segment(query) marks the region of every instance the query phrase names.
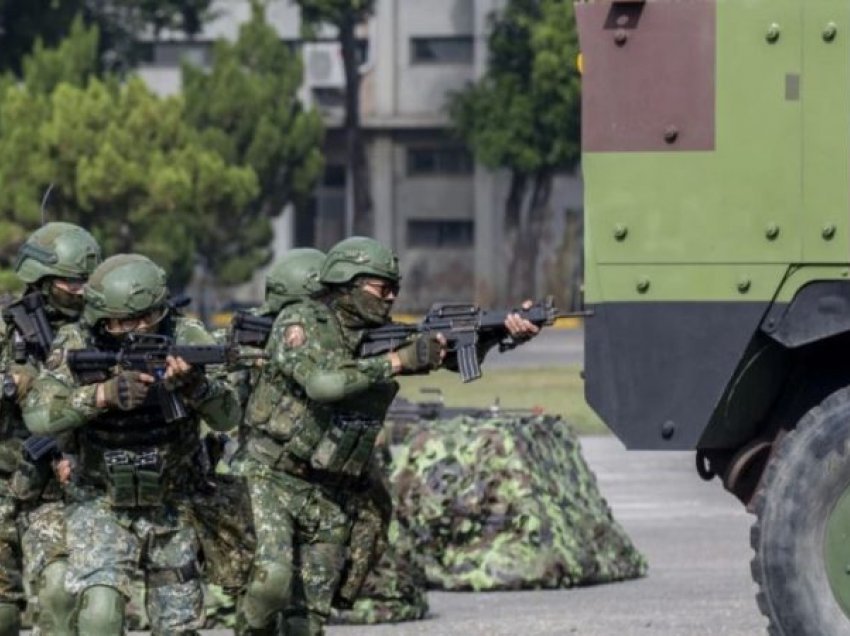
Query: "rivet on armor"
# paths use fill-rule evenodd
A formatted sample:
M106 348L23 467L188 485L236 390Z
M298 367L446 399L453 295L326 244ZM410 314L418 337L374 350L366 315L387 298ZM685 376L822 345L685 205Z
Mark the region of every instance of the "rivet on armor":
M668 144L672 144L677 140L679 132L678 127L671 125L666 128L664 132L664 139Z
M636 284L636 288L639 293L646 293L650 287L650 283L649 279L645 277L640 277Z
M776 23L772 23L769 27L765 36L766 41L771 44L775 43L779 40L780 34L780 26Z
M836 226L831 223L825 225L822 230L822 236L824 240L831 240L835 236L836 230Z
M623 241L627 237L628 233L628 229L626 225L618 223L615 226L613 234L616 240Z
M675 423L669 420L665 421L661 427L661 435L663 439L668 440L672 438L676 430Z
M621 28L616 30L614 36L614 40L617 46L621 46L625 45L628 39L628 33L623 29Z
M833 22L829 22L825 27L822 33L822 37L824 41L828 43L832 42L835 38L837 34L837 25Z
M779 236L780 230L779 226L775 223L769 223L765 230L765 235L768 240L775 240Z
M737 287L738 291L743 294L749 292L751 285L751 279L743 277L738 280Z

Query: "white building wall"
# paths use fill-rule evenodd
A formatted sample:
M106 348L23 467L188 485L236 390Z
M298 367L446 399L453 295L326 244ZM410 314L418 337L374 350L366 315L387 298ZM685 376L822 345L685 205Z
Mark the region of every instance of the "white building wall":
M503 299L499 288L512 255L505 251L501 218L509 180L507 173L493 173L478 166L469 174L409 175L407 154L410 147L435 147L458 145L447 133L448 119L445 109L448 93L461 89L486 71L488 21L492 11L504 4L504 0L377 0L374 18L359 34L369 38L369 57L362 70L361 104L369 149L376 238L392 245L399 252L406 285L400 303L403 308L420 309L434 300L475 300L487 304ZM466 247L446 246L427 248L409 245L409 222L427 220L474 221L474 243ZM249 0L218 0L213 7L216 17L195 40L202 43L222 37L235 39L240 25L251 16ZM447 38L461 38L471 43L471 56L463 61L417 63L412 57L411 38ZM563 233L565 209L581 209L580 181L575 178L558 178L553 193L552 237ZM268 4L267 18L285 41L297 41L301 32L299 9L291 0L274 0ZM158 93L169 94L180 90L180 71L178 66L146 65L138 71ZM284 251L296 244L292 212L275 219L275 251ZM340 205L340 189L317 188L319 218L329 218L322 210ZM338 165L345 144L341 134L328 134L327 162ZM316 239L326 248L342 230L340 223L330 223L316 230ZM243 287L240 294L244 299L262 289L262 272L253 285ZM340 124L339 114L328 114L327 123L332 128ZM329 30L319 35L333 38Z

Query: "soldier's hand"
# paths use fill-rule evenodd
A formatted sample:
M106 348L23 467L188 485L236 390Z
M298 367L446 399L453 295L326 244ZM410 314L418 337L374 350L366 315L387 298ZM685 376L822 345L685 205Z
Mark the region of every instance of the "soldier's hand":
M97 407L114 408L127 411L137 408L143 404L151 385L155 381L154 377L148 374L136 371L124 371L109 380L98 385L96 392Z
M202 370L192 366L183 359L179 357L168 356L166 359L166 370L164 376L164 385L169 391L178 390L186 397L193 397L204 393L204 387L206 384L206 376Z
M504 324L511 337L517 340L527 340L538 334L541 329L517 313L512 313L507 316ZM525 300L522 304L522 308L526 310L533 306L533 301L529 300Z
M53 467L54 473L59 483L64 486L70 482L73 470L73 466L72 462L69 458L63 457L61 459L57 460L53 463Z
M441 366L446 354L446 338L441 334L422 334L413 339L394 353L398 366L398 371L402 373L420 373L435 370Z

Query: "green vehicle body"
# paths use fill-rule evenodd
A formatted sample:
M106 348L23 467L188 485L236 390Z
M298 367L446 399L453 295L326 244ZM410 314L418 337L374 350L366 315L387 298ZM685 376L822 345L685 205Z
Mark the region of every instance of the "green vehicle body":
M850 22L850 3L835 1L770 0L749 2L591 3L577 6L583 56L586 212L587 220L585 302L595 314L587 323L587 377L589 401L630 448L731 448L746 442L778 393L764 389L758 397L742 389L752 383L781 385L780 377L749 379L755 374L781 375L776 364L758 365L766 346L788 351L850 330L850 142L850 40L846 33L828 42L819 28L803 30L803 24L831 23L839 16ZM794 304L812 284L823 288L807 301L824 317L816 334L790 333ZM624 16L641 15L634 28L613 28L606 23L619 6ZM648 405L643 391L631 396L625 387L644 383L654 396ZM681 80L677 91L658 90L672 76ZM649 364L655 377L636 378ZM772 43L767 33L774 24L780 35Z
M585 303L591 314L585 325L585 372L587 400L629 449L696 449L697 468L704 478L717 477L753 511L781 442L813 408L850 383L850 2L835 0L660 0L580 3L575 6L581 51L583 175L585 182ZM847 617L850 611L850 494L830 502L822 548L832 592ZM766 603L759 601L778 633L794 633Z

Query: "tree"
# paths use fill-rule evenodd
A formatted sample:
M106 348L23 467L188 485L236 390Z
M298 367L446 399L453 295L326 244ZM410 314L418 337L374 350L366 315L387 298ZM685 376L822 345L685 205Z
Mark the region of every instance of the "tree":
M0 265L9 268L20 241L42 222L41 201L48 188L52 187L46 210L47 219L72 221L90 229L102 244L106 253L134 251L145 253L166 268L178 289L187 283L192 273L198 248L209 243L208 235L230 222L252 201L259 191L257 176L251 167L234 165L199 141L199 133L185 122L182 97L163 99L154 94L136 77L124 83L74 75L71 82L58 81L60 57L41 49L24 63L23 83L7 83L0 99L0 238L4 239L0 253ZM63 43L67 50L83 51L92 33L82 28L75 33L79 41Z
M509 169L511 177L503 215L506 256L509 260L507 292L509 299L529 297L538 293L537 247L544 231L553 177L557 172L574 169L580 157L579 129L580 97L579 78L575 63L578 51L572 4L566 0L510 0L503 11L493 16L488 44L490 56L487 70L479 82L450 97L449 112L458 133L472 149L477 159L489 169Z
M299 60L280 40L273 28L266 23L262 5L254 2L252 19L241 27L236 43L221 41L215 45L212 68L209 72L184 64L183 71L187 123L199 131L202 145L220 154L229 162L251 168L258 175L260 195L238 214L222 220L215 233L207 234L201 248L201 254L216 254L207 264L219 281L229 283L242 282L271 258L271 217L278 216L287 204L302 205L310 195L323 167L322 146L323 128L320 116L314 111L305 112L297 96L302 80L302 68Z
M181 31L190 36L200 32L203 21L209 14L210 0L0 0L0 71L10 71L19 75L22 71L22 60L31 51L38 40L48 47L56 47L69 33L74 19L79 16L88 25L98 26L100 34L98 61L103 69L125 71L133 67L139 51L137 43L140 35L149 32L157 33L165 29Z
M375 0L295 0L302 10L302 19L309 29L324 23L337 27L345 75L345 120L344 124L347 148L347 173L351 181L353 209L353 230L355 234L371 235L374 230L368 161L361 127L360 106L360 78L355 27L373 14Z

